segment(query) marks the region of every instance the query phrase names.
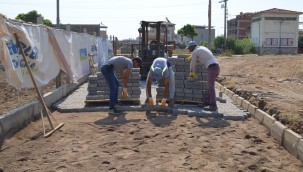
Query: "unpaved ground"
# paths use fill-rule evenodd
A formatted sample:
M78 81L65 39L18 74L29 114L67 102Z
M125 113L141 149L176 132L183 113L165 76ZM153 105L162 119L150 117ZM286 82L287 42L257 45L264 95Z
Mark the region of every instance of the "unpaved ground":
M236 93L268 113L299 134L303 135L303 66L303 55L290 56L260 56L248 55L240 57L224 58L219 59L220 64L222 67L219 82Z
M131 171L223 171L233 171L296 172L303 171L302 163L277 144L275 140L267 135L267 129L261 125L254 119L250 119L243 121L227 121L212 118L204 119L185 116L172 116L165 113L148 115L142 112L130 112L117 118L110 116L105 112L78 113L60 114L55 111L54 116L59 123L64 121L65 125L50 137L43 139L41 129L41 121L37 121L21 131L3 145L0 155L0 166L6 171Z
M66 124L49 138L43 138L42 122L38 120L19 132L13 137L2 144L0 155L0 166L6 171L132 171L236 171L284 171L303 171L302 163L277 144L275 140L267 135L268 130L256 120L252 118L242 121L227 121L210 118L197 118L185 116L172 116L168 114L153 114L157 116L147 116L142 112L130 112L116 119L103 112L79 113L68 113L62 114L54 112L55 119ZM219 81L241 95L276 117L290 127L296 126L297 131L302 131L299 121L301 121L302 97L302 56L250 57L246 56L233 58L219 58L222 67ZM16 99L8 99L10 104L16 103Z

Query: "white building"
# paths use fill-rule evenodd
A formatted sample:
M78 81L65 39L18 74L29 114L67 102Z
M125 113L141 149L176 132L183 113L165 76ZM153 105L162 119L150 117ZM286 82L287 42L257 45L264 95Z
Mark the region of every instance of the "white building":
M297 54L298 48L299 26L299 15L303 14L302 12L298 12L274 8L267 10L258 12L253 15L251 21L251 38L252 42L257 48L258 54Z

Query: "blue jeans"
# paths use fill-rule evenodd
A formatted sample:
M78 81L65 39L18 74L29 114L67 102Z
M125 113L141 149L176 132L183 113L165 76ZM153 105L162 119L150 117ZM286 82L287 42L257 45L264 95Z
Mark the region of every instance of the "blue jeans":
M118 94L119 82L114 72L114 66L112 65L104 65L101 67L101 71L107 82L110 89L110 94L109 109L111 109L115 108L115 104L119 103L118 102Z

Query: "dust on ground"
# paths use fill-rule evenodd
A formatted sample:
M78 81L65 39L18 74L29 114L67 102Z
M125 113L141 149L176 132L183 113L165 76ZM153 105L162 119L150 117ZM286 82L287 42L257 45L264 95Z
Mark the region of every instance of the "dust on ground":
M291 171L295 172L303 171L302 162L291 155L271 137L268 134L268 130L254 118L249 118L244 121L232 121L213 118L202 118L190 117L185 115L173 116L167 113L149 114L142 112L129 112L118 117L110 116L105 112L69 113L60 113L56 111L52 113L59 123L63 122L64 126L48 138L43 138L42 121L38 120L34 122L1 145L0 160L0 167L5 171L128 171L253 171ZM300 111L302 107L302 56L243 56L245 57L220 58L221 73L218 81L270 114L274 116L296 132L301 131L302 125L298 126L301 119ZM8 99L13 103L17 99Z
M243 56L222 58L218 59L221 66L221 73L218 82L249 101L260 109L266 112L274 117L283 124L297 133L303 135L303 64L303 55L264 56L248 55Z
M3 145L0 155L0 165L4 171L120 171L219 171L254 171L297 172L303 170L302 163L290 154L271 137L267 135L267 129L259 123L256 119L250 118L244 121L226 121L221 119L188 117L187 115L175 116L164 113L145 114L144 112L132 112L119 116L110 116L105 112L75 113L63 113L53 112L54 116L59 123L64 121L64 126L47 138L43 138L41 121L34 122L10 139Z

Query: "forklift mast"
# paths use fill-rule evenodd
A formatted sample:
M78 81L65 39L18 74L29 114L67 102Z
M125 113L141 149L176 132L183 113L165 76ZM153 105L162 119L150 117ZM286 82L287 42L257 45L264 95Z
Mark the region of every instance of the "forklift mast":
M161 21L152 22L150 21L141 21L141 27L138 29L139 33L139 50L138 54L140 58L141 57L142 61L141 70L140 68L141 79L146 79L151 65L152 65L153 60L158 57L165 57L165 54L167 54L167 26ZM155 30L155 33L150 33Z

